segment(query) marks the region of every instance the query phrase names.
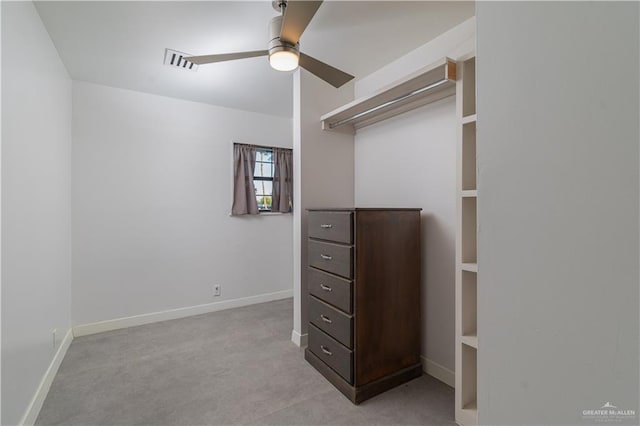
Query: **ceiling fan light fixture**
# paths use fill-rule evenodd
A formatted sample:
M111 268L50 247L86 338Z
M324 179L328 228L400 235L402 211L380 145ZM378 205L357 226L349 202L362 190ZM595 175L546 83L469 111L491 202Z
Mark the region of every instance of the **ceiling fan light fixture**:
M298 67L299 57L298 53L296 51L284 50L279 50L274 52L269 55L269 61L272 68L279 71L293 71Z

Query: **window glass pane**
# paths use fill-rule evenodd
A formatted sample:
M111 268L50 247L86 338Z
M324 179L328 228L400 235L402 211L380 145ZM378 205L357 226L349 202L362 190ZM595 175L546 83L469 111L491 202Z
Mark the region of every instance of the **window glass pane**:
M273 164L271 163L262 163L262 169L263 175L261 176L269 177L273 177Z
M271 196L272 194L272 181L264 181L262 182L263 184L264 190L263 194Z
M256 150L256 161L254 171L254 177L258 180L254 180L254 189L259 210L271 210L272 202L272 196L273 184L271 180L261 180L260 178L272 179L274 171L273 158L273 154L271 150Z
M260 195L264 193L264 191L262 185L262 181L254 181L254 187L256 195Z
M267 195L260 195L256 197L259 210L270 210L272 205L272 197Z

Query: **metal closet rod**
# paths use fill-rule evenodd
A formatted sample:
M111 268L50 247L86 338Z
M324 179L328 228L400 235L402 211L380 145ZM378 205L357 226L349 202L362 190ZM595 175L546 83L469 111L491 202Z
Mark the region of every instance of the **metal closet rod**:
M329 128L332 129L355 120L369 114L397 103L405 100L429 90L437 87L449 81L446 77L442 79L433 83L404 95L398 97L386 102L382 104L371 108L347 118L329 124Z

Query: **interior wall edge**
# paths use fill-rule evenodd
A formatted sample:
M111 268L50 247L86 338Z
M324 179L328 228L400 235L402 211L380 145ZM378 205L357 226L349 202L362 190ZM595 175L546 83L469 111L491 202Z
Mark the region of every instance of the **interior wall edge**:
M74 338L71 327L67 331L56 353L52 359L50 364L44 374L26 410L19 423L20 426L30 426L34 425L49 391L58 370Z
M292 330L292 337L291 339L294 344L299 347L306 347L308 344L308 333L301 334L295 330Z

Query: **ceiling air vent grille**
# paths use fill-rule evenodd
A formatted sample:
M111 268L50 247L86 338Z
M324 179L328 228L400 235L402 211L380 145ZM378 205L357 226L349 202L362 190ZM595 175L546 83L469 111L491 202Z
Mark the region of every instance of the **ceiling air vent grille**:
M170 66L192 71L197 71L198 65L188 61L183 58L188 57L193 55L185 53L166 48L165 55L164 64Z

